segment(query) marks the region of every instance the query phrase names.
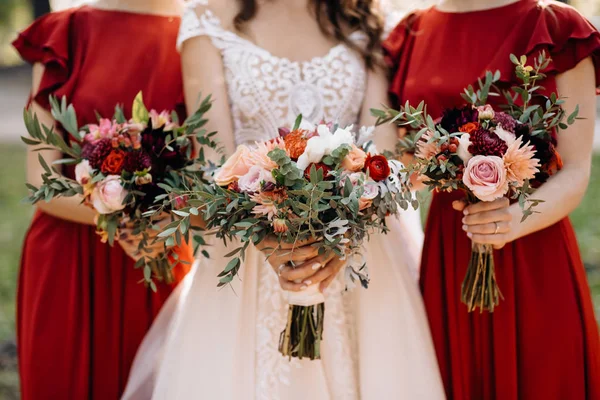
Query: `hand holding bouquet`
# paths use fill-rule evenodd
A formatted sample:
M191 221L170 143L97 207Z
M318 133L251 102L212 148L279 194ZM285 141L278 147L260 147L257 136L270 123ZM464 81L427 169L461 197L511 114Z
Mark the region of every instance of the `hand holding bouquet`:
M361 129L358 141L350 126L346 128L325 124L304 129L299 116L293 129L280 129L280 137L250 147L241 145L216 173L212 185L201 185L192 192L174 194L189 196L191 202L201 204L207 227L226 242L237 238L242 244L227 255L232 258L220 275L219 286L228 285L237 275L249 244L259 245L268 235L275 235L279 243L287 248L313 238L319 239L313 244L321 254L333 253L337 257L348 260L345 277L349 286L359 282L366 287L369 281L367 268L361 256L362 243L374 231L387 232L385 216L398 214L400 208L408 208L411 202L417 205L402 178L403 167L399 162L375 153L368 138L373 130ZM324 316L324 298L316 284L296 293L289 292L290 305L288 323L281 336L280 350L285 356L319 358ZM191 208L182 211L191 212Z
M545 77L542 72L551 61L543 53L536 59L534 67L526 65L526 57L511 56L520 85L501 92L507 103L500 104L497 112L487 101L489 96L501 96L495 85L500 79L500 73L487 72L484 80L479 81L480 88L476 91L470 86L462 95L468 104L463 107L445 110L440 121L436 122L426 113L426 106L422 103L416 108L407 104L399 110L373 110L380 123L391 121L417 132L411 140L401 142L403 147L412 142L413 147L401 149L415 153L415 163L408 169L423 178L431 190L442 191L464 190L469 203L488 202L504 197L508 197L518 202L523 210L523 221L532 214L539 201L530 197L534 190L561 167L560 157L555 149L556 141L553 133L559 129L565 129L577 119L577 109L567 117L561 106L563 102L554 92L548 97L541 95L543 89L538 82ZM471 259L462 288L462 300L471 312L476 309L492 311L502 297L495 278L492 245L473 243Z
M68 156L54 164L75 165L75 180L65 176L54 166L49 166L40 155L39 160L45 170L42 187L38 187L28 184L30 194L28 201L34 204L41 200L50 201L53 197L82 195L85 203L96 211L97 231L104 241L112 245L119 234L119 230L126 222L133 233L143 236L138 248L142 255L135 266L144 268L144 278L155 291L152 274L167 281L172 279L169 257L177 262L177 255L166 250L158 257L148 256L149 230L166 213L177 209L177 203L168 197L167 189L183 185L187 181L203 179L203 162L202 149L194 149L194 137L201 145L216 146L210 137L215 136L199 129L207 122L202 116L211 108L210 97L204 100L197 112L179 126L177 113L148 111L139 92L133 103L133 119L126 120L121 107L117 105L113 119L99 118L99 123L78 127L75 109L63 98L61 102L54 98L50 99L52 115L72 137L66 140L61 133L40 124L36 116L26 109L24 116L25 124L30 136L21 138L27 145L43 145L59 151ZM181 243L182 237L188 233L187 228L181 230L175 238L167 238L166 247Z

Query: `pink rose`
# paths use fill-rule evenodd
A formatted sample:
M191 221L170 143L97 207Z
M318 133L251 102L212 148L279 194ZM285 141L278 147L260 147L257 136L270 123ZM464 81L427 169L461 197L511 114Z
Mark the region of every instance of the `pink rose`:
M246 174L239 178L238 185L241 192L251 193L255 193L260 191L261 185L262 182L266 182L275 183L272 173L265 169L259 166L254 165L256 166L252 166Z
M373 201L379 193L379 186L377 182L370 180L364 183L364 191L359 201L359 210L363 210L371 206Z
M483 201L492 201L502 197L508 192L509 186L507 179L507 172L502 158L495 156L483 156L479 155L473 157L468 163L464 171L463 182L473 193L477 198Z
M127 191L121 184L120 176L114 175L109 175L95 187L91 195L91 200L94 208L101 214L108 214L122 210L125 206L124 201L127 195Z
M223 165L216 173L214 179L215 183L220 186L226 186L238 179L249 171L251 165L249 164L250 150L245 145L240 145L235 152Z
M80 185L84 186L90 182L92 168L90 165L88 160L84 160L75 166L75 176L76 180Z
M350 151L342 161L341 166L348 171L357 172L363 169L367 156L367 155L363 150L356 146L357 145L352 144L352 147Z

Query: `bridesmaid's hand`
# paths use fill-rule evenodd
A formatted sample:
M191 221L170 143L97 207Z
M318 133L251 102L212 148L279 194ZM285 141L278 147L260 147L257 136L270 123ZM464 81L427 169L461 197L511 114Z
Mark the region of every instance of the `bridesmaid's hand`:
M473 242L483 244L490 244L496 249L501 249L506 243L510 242L516 238L514 230L513 218L509 208L511 202L506 198L502 198L491 202L480 202L475 204L469 205L463 200L458 200L453 202L453 208L458 211L462 211L464 215L462 221L463 225L462 228Z

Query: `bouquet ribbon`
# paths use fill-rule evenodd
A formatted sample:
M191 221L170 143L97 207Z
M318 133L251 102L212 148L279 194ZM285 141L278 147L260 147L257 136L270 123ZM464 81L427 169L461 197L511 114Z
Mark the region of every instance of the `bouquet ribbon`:
M307 289L303 291L297 292L286 291L287 298L288 304L293 305L307 307L317 305L325 302L325 296L320 292L318 283L307 287Z

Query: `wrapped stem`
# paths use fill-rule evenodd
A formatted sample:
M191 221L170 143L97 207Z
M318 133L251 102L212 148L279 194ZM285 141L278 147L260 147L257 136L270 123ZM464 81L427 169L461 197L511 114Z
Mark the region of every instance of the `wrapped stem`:
M311 360L320 359L320 347L323 335L324 317L324 302L318 304L309 306L289 305L287 324L285 330L281 333L279 347L280 353L289 358L310 358Z
M493 312L495 307L504 299L496 280L495 269L493 255L493 247L490 245L473 243L470 262L461 289L461 299L463 303L467 305L469 313L479 308L481 313L485 311Z

